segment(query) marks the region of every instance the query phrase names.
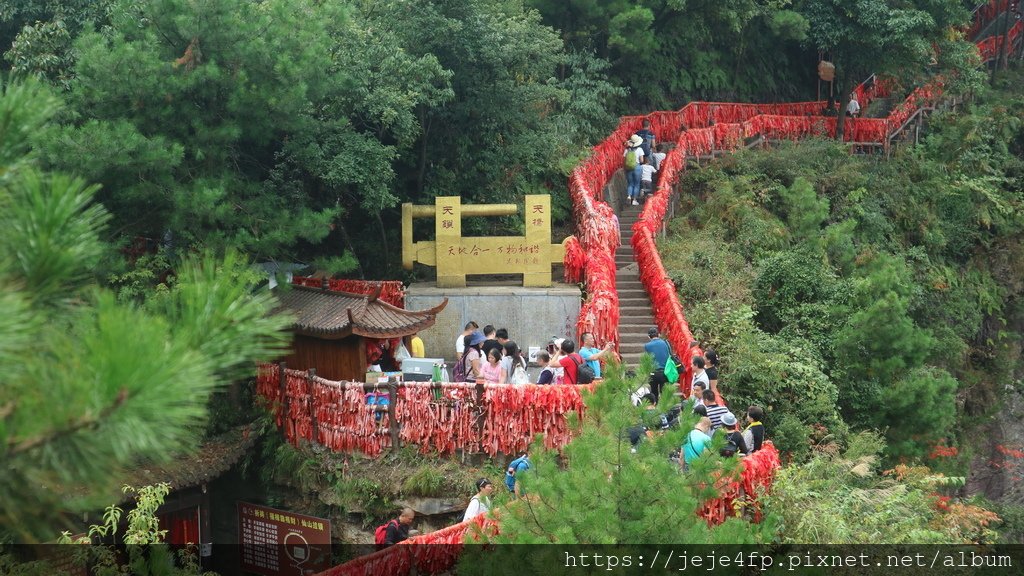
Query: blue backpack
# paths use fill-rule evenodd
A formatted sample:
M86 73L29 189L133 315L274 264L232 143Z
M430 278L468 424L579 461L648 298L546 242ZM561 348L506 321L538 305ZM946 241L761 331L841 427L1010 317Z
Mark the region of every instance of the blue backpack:
M510 492L515 492L515 476L521 469L526 470L530 468L530 464L527 456L521 456L510 463L507 469L505 477L505 484Z

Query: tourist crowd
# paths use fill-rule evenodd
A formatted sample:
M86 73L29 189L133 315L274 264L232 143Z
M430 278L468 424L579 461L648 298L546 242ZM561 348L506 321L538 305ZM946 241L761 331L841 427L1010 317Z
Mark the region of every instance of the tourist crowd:
M667 430L679 428L682 414L687 410L699 418L691 431L685 435L682 445L668 456L684 473L703 454L720 444L718 454L725 458L748 456L761 449L765 439L764 408L755 405L749 406L740 419L722 403L718 390L720 360L716 352L710 349L691 359L693 369L688 398L677 392L678 400L663 414L658 407L666 385L676 384L685 366L656 328L650 328L644 349L653 359L653 369L644 385L632 395L633 404L641 408L637 423L628 429L628 439L635 454L641 442ZM506 329L487 325L481 330L476 322L470 321L455 339L456 360L453 381L523 384L530 383L527 374L527 360ZM546 349L536 354L535 362L542 368L535 384L581 384L601 377L602 363L615 355L613 343L598 347L592 333L581 335L582 345L577 351L575 342L569 338L551 338ZM407 508L396 518L378 528L377 545L388 546L415 534L409 528L415 513ZM463 516L463 522L490 511L494 486L488 478L478 478L475 483L475 491ZM509 463L505 473L505 487L513 498L525 494L520 480L531 468L528 452L524 452ZM716 434L724 439L715 444Z
M522 351L514 341L510 340L508 330L488 325L481 330L475 321L470 321L456 338L455 344L456 358L452 380L456 382L483 382L503 384L522 384L531 383L527 368L528 363ZM582 344L577 351L576 342L570 338L552 338L545 349L536 353L535 362L540 368L535 384L588 384L601 377L601 362L611 358L615 353L613 343L609 342L598 348L593 334L587 332L582 335Z

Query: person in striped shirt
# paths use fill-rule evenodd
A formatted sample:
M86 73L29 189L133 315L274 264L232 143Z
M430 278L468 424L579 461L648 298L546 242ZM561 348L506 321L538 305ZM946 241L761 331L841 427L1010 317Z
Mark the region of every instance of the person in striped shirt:
M716 404L716 396L713 390L708 389L704 393L704 404L707 411L707 415L712 424L712 430L716 430L722 426L722 417L729 412L727 407Z

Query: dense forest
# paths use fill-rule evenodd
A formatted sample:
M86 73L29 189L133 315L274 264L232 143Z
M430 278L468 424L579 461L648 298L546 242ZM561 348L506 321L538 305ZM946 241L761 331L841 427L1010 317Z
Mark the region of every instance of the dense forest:
M31 136L42 166L101 185L97 198L112 214L107 240L159 246L161 259L172 261L193 247L241 249L257 261L299 262L370 278L391 278L400 274L392 246L398 246L396 218L400 202L428 202L437 195L458 195L469 200L512 201L528 193L552 191L558 218L567 217L566 175L593 143L608 134L618 115L679 108L689 100L750 101L811 100L820 94L816 68L820 54L837 62L836 97L875 72L899 72L908 82L950 68L965 69L967 43L948 35L949 27L967 22L970 14L958 0L913 3L889 9L881 0L858 0L857 10L836 18L836 1L714 1L570 2L473 0L466 2L413 0L384 2L292 0L241 2L236 0L1 0L0 43L11 78L40 77L66 104L56 121ZM939 70L920 67L937 55Z
M692 542L1019 542L1024 534L1024 508L1019 487L995 493L970 484L969 476L999 453L1018 479L1024 430L1004 439L987 427L993 419L1005 422L1022 391L1024 112L1019 66L989 83L962 32L972 7L958 0L659 0L588 2L545 0L344 0L0 0L0 223L3 317L0 321L0 435L7 467L0 471L0 540L47 540L65 511L103 508L93 493L66 503L48 487L107 483L140 456L165 457L180 452L205 431L213 395L280 350L286 318L266 316L274 301L250 289L260 281L249 262L295 262L354 277L407 279L397 262L399 204L458 194L467 201L517 202L527 193L551 193L559 221L569 222L566 176L623 115L678 108L690 100L766 102L825 99L830 89L816 78L819 57L835 61L837 100L874 71L905 88L941 74L962 106L931 116L921 145L901 148L892 158L856 155L833 141L810 141L739 153L685 174L678 217L659 246L698 339L723 357L721 390L732 404L766 406L770 434L788 459L758 525L732 519L713 529L698 523L670 536ZM614 400L637 384L615 372L592 402L581 436L561 454L537 453L534 491L556 507L510 511L502 541L651 542L667 522L693 516L707 492L712 463L699 464L683 490L659 492L644 502L663 513L638 514L636 493L680 478L663 454L680 441L672 432L640 448L641 462L610 487L606 476L624 460L622 431L638 414ZM478 559L463 569L483 573L493 560Z

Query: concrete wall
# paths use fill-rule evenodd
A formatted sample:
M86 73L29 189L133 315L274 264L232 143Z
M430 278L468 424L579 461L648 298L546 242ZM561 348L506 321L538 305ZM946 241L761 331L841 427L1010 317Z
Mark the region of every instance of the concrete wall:
M544 347L552 336L574 336L580 309L580 290L576 285L556 284L549 288L528 288L516 286L498 286L488 284L463 288L438 288L431 283L420 283L411 285L406 291L405 305L408 310L426 309L437 305L446 296L449 300L448 305L438 316L434 326L419 334L424 341L426 357L453 359L455 338L469 320L475 321L482 327L491 323L497 328L508 328L511 339L526 353L530 346Z

